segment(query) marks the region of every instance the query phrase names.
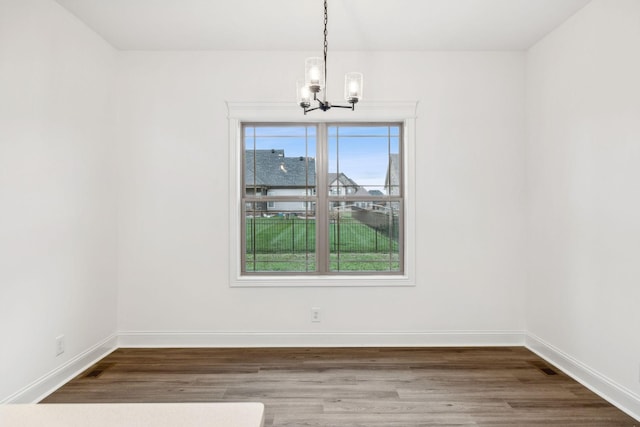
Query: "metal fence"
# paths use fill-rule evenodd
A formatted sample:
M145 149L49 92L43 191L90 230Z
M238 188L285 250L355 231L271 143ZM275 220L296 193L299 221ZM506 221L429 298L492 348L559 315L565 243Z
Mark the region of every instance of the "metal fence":
M246 217L246 246L246 253L315 253L315 218L285 217ZM390 221L369 225L350 216L340 216L339 218L330 220L329 227L330 241L330 252L377 253L394 253L398 251L398 221L395 216Z

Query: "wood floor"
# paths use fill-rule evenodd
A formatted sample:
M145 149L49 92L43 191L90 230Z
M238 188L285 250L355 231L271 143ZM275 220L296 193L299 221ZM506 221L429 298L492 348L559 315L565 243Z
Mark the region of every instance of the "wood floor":
M522 347L494 348L344 348L250 349L118 349L42 401L46 403L73 402L199 402L260 401L266 404L266 426L381 427L454 426L640 426L637 422Z

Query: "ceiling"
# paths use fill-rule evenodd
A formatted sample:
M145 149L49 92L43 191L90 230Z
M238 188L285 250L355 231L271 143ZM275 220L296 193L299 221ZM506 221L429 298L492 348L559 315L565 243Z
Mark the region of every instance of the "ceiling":
M55 0L120 50L314 50L322 48L323 0ZM339 50L525 50L587 4L589 0L329 0L329 16L328 40L330 49Z

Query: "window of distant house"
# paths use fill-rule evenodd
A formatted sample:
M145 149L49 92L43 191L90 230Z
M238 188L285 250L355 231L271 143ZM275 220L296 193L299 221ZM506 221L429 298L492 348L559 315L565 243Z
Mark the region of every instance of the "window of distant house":
M241 250L243 275L295 274L314 275L381 274L390 275L403 274L404 201L402 153L403 145L403 123L343 124L319 123L310 124L242 123L243 154L242 169Z

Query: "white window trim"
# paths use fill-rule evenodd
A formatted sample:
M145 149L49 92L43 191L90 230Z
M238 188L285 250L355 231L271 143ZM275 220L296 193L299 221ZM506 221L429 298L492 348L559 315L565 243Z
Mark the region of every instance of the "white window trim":
M300 108L293 103L227 102L229 127L229 277L230 287L346 287L415 286L415 227L416 223L415 210L415 127L417 102L390 102L358 104L355 111L346 111L314 112L305 116ZM377 121L387 122L398 121L404 124L404 141L403 156L405 200L404 221L404 275L316 275L283 275L277 276L241 275L241 246L241 190L242 159L241 122L375 122Z

